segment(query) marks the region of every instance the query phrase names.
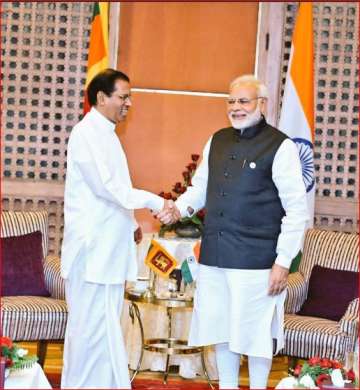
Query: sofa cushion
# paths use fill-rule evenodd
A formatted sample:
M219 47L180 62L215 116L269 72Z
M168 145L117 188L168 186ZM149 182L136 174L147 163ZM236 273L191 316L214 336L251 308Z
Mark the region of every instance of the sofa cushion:
M46 288L45 283L43 265L42 235L40 231L28 234L4 238L1 238L2 258L2 296L17 296L21 295L36 296L51 296Z
M350 302L358 296L358 272L331 269L317 265L313 267L309 281L309 286L307 298L297 315L324 318L338 322L345 313Z
M1 211L1 218L0 235L2 238L22 235L30 233L37 231L41 231L42 235L42 242L44 259L48 253L48 213L45 211Z
M67 317L67 307L65 301L46 297L28 296L10 296L1 298L1 327L3 335L9 337L13 340L57 340L64 339Z
M284 334L285 344L284 349L280 352L284 355L295 356L299 358L307 359L311 357L318 356L331 359L345 359L345 351L350 345L350 339L340 329L337 322L322 318L299 316L296 314L285 314L284 319Z

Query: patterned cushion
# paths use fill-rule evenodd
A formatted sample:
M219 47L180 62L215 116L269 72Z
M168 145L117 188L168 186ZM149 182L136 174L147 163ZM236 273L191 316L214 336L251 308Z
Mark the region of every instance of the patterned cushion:
M284 324L285 332L285 347L281 353L288 355L306 359L315 356L319 356L334 359L344 360L346 350L348 349L350 341L346 334L340 330L339 322L329 320L320 318L300 316L293 314L285 314Z
M64 339L67 316L67 310L65 301L50 298L27 296L19 297L1 297L1 303L2 307L1 312L2 334L9 337L14 340L51 340Z
M22 235L30 233L37 231L41 231L42 235L42 240L43 254L45 259L48 252L48 215L46 211L29 211L25 212L21 211L2 211L1 216L1 230L0 235L2 238L6 237Z

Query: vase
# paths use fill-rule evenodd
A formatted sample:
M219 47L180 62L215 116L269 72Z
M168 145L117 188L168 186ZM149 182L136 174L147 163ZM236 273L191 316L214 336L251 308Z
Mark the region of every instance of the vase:
M198 238L200 237L202 232L201 231L197 226L193 225L183 225L185 226L180 226L175 229L175 232L178 237L187 238Z

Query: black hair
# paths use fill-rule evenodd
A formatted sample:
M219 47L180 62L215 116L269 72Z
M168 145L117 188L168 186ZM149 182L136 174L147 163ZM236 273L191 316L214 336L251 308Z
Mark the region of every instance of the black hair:
M128 76L120 71L108 68L98 73L91 81L88 86L86 91L88 99L90 106L93 106L97 104L97 95L99 91L104 92L106 96L111 96L115 89L115 82L118 80L122 80L127 82L131 82Z

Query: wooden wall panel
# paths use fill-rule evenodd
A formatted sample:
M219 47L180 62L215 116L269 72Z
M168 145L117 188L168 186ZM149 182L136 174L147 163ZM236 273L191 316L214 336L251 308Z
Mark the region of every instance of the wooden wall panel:
M201 154L207 140L218 129L228 126L224 98L176 95L152 93L134 93L133 106L125 123L117 130L128 158L130 172L135 187L158 193L163 190L169 192L176 181L182 181L182 173L189 162L192 154ZM145 231L158 230L158 224L148 211L137 212L139 220Z
M227 92L229 81L241 74L254 72L258 9L258 3L207 2L201 3L192 2L188 3L149 3L136 2L132 3L121 3L120 22L120 38L118 68L129 74L133 87L214 92Z

